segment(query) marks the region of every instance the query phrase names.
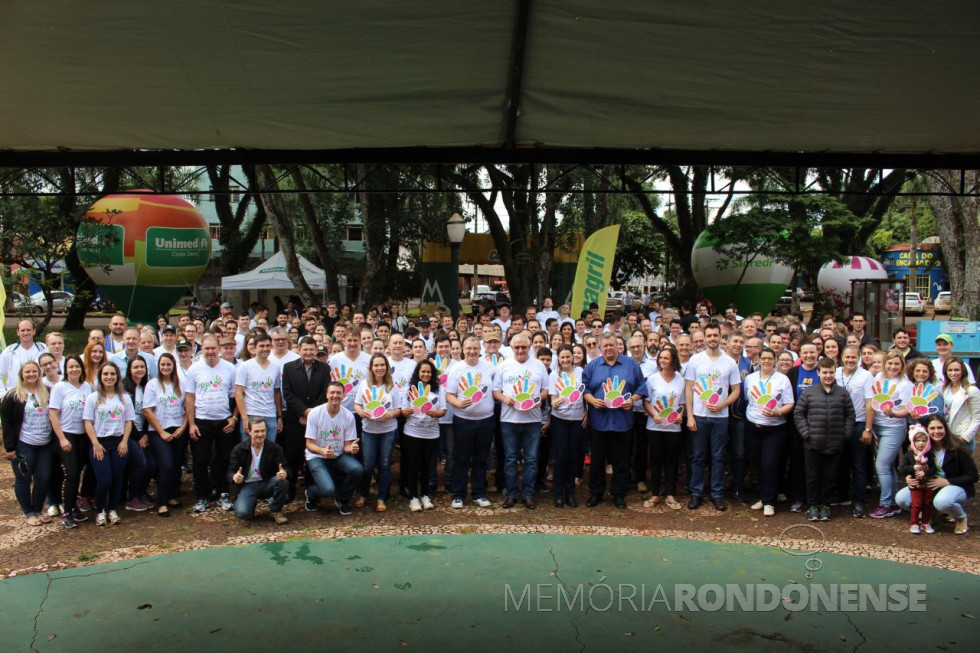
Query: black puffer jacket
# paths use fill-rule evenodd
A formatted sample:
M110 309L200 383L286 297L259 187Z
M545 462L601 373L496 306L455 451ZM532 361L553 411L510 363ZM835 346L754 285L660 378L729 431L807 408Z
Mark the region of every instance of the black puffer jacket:
M836 384L828 392L821 383L806 389L797 400L794 410L794 423L803 440L805 449L821 453L832 454L842 451L846 437L853 432L855 424L855 412L848 392Z

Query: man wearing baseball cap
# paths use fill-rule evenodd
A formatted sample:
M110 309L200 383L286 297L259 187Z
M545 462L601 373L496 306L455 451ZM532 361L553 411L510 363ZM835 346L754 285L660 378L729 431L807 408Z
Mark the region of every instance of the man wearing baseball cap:
M936 338L935 345L939 357L932 361L938 383L942 384L944 381L943 369L947 360L953 355L954 343L952 336L946 333L941 333ZM970 383L975 385L976 383L974 374L969 365L965 365Z
M156 347L153 351L158 360L161 353L165 353L173 355L176 359L177 355L176 345L177 337L176 328L172 325L168 324L160 331L161 342L160 346Z

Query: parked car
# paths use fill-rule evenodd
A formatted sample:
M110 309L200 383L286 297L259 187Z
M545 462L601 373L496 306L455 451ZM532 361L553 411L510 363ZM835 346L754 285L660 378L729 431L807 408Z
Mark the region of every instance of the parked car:
M951 291L943 291L938 294L934 302L934 312L938 314L941 313L951 313L952 304Z
M32 307L30 300L25 296L18 292L10 292L9 298L13 306L14 312L30 312Z
M509 298L505 293L499 292L493 292L482 295L477 298L476 303L485 309L489 308L498 309L503 304L509 304Z
M623 298L625 295L625 291L609 291L607 295L606 312L622 311L623 303Z
M905 292L905 313L910 314L923 315L925 312L926 304L919 293L915 292Z
M814 299L812 290L806 290L802 288L797 288L796 291L799 297L800 302L812 302ZM792 304L794 290L787 288L776 304L785 305Z
M63 291L51 291L51 301L54 313L65 313L70 307L74 299L74 294ZM31 311L35 313L42 313L47 311L47 301L43 292L38 292L31 295L30 299Z

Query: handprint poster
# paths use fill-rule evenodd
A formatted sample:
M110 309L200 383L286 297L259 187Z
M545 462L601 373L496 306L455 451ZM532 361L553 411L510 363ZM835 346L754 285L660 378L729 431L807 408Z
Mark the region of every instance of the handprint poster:
M939 393L937 386L929 383L915 383L912 388L912 394L906 403L906 407L911 417L915 419L938 413L938 406L931 403L938 397Z
M407 399L414 415L424 415L434 408L439 398L433 395L429 387L421 382L419 382L414 386L409 387L407 394Z
M508 393L514 400L514 408L521 411L526 411L531 410L539 406L541 402L541 395L536 383L532 381L526 376L522 376L515 382L511 386Z
M557 376L555 382L555 386L558 396L564 398L567 404L573 404L579 401L583 397L584 391L584 384L576 380L574 373L561 372Z
M680 422L681 418L681 407L679 404L679 396L675 393L667 394L655 396L652 406L654 412L657 420L661 420L664 424L675 424Z
M883 412L887 409L895 407L895 396L899 385L898 381L881 378L875 381L871 388L872 394L872 408L877 411Z
M772 396L773 391L771 379L767 381L763 382L760 377L759 383L753 384L749 391L750 399L761 409L774 410L778 405L778 399Z
M607 379L602 383L603 397L603 402L607 408L619 408L631 398L631 393L625 391L626 382L617 375Z
M725 389L721 383L721 371L717 370L712 370L711 372L699 374L693 388L694 395L705 405L716 405L722 400Z
M480 373L474 373L468 372L460 378L458 384L458 398L470 398L473 404L477 404L489 395L489 387Z
M364 411L368 413L371 419L379 419L392 409L393 404L390 397L386 391L384 386L371 386L364 389L359 399Z

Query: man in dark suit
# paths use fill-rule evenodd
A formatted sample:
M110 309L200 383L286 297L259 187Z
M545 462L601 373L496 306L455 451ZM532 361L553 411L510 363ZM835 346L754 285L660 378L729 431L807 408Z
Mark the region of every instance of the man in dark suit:
M300 340L300 359L284 364L282 371L282 392L286 407L284 411L284 438L282 443L284 448L289 472L289 485L288 500L292 501L296 495L297 471L302 468L306 446L305 435L307 417L313 408L325 403L325 391L330 380L329 365L316 359L317 347L312 337L307 336Z

